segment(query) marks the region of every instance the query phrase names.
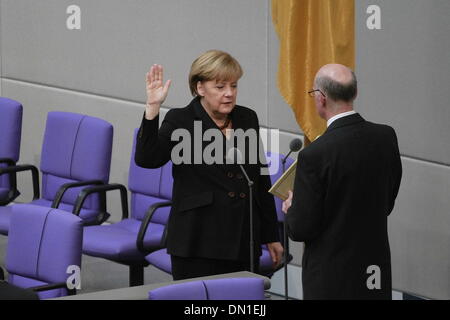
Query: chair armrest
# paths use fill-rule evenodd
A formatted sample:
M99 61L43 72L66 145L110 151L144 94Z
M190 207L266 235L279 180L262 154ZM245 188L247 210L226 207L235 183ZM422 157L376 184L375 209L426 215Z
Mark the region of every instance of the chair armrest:
M9 166L15 166L16 164L16 163L13 159L7 158L0 158L0 163L5 163Z
M83 189L79 194L76 201L73 211L74 214L78 216L81 210L83 204L87 197L91 194L96 193L100 193L105 194L107 191L118 190L120 191L121 198L122 212L122 220L128 218L128 205L127 190L125 186L121 184L106 184L108 185L103 185L88 187ZM105 205L104 209L106 213L106 196L105 199Z
M161 239L161 248L163 248L167 247L166 243L167 241L168 225L168 223L167 223L164 228L164 229Z
M59 189L52 203L51 207L54 208L58 208L66 191L71 188L73 188L90 185L99 185L103 184L103 182L99 180L90 180L86 181L76 182L63 184Z
M137 237L136 244L139 251L145 254L147 253L147 252L144 247L144 237L146 233L148 226L151 221L156 210L163 207L171 206L173 202L169 201L165 201L163 202L159 202L152 205L151 205L146 213L144 218L142 221Z
M17 189L17 180L16 175L14 172L13 174L9 174L9 181L10 189L9 191L6 199L0 201L0 206L2 206L6 205L11 202L20 195L20 193ZM12 166L16 166L16 162L12 159L8 158L0 158L0 163L5 163L8 167Z
M5 280L5 276L3 268L0 266L0 281L1 281Z
M19 165L17 166L12 166L4 168L0 168L0 175L8 173L14 173L26 171L31 171L32 175L33 185L33 200L36 200L40 198L39 183L39 172L37 168L35 166L31 165ZM16 189L16 178L15 174L11 176L14 176L12 186L13 184L13 189Z

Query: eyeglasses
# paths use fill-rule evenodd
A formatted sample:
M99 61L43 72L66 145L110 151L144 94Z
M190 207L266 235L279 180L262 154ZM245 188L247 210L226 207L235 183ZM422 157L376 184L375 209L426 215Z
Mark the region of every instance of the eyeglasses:
M315 97L315 92L319 92L325 97L327 96L319 89L314 89L309 91L308 92L309 96L311 97Z

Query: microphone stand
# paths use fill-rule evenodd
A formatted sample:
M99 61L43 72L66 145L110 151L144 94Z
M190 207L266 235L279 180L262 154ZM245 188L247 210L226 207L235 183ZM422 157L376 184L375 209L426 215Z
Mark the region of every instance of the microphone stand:
M250 179L245 170L242 164L239 164L240 168L244 175L248 183L249 191L249 197L250 205L249 210L250 208L249 216L250 222L249 220L250 228L250 243L249 241L250 247L250 270L253 274L254 272L254 246L253 225L253 186L254 182Z
M284 216L283 225L283 245L284 249L283 253L284 265L284 276L285 296L285 300L288 300L288 268L287 270L288 265L287 261L288 253L288 241L287 230L286 219ZM292 149L282 160L282 166L283 174L284 174L286 169L285 167L287 159L292 152Z

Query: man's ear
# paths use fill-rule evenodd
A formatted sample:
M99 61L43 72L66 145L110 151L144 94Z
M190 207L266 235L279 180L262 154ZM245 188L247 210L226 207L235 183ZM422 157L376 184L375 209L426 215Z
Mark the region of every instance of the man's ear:
M197 84L197 91L198 95L203 97L204 95L204 87L202 82L200 81L198 81Z

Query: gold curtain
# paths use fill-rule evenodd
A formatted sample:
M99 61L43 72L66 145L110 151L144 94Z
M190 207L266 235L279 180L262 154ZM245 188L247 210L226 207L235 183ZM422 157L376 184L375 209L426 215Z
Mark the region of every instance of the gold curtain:
M280 41L280 55L278 73L278 87L285 101L292 107L298 123L308 139L312 141L326 130L326 122L317 115L313 99L306 92L312 89L315 75L321 66L330 63L340 63L354 69L355 62L354 15L354 0L272 0L272 20Z

